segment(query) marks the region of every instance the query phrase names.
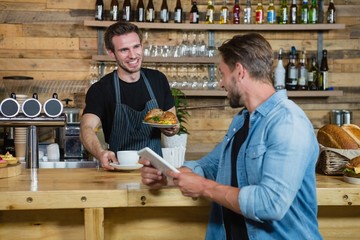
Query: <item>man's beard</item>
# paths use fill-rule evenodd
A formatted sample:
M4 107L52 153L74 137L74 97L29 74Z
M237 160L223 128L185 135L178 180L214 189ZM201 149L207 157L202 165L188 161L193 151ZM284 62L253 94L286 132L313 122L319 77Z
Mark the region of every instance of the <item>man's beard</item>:
M240 96L238 94L234 95L235 94L230 94L229 97L229 103L230 107L235 108L243 107L243 104L240 104Z
M236 93L236 82L235 78L232 78L231 81L233 86L231 88L228 95L229 100L229 104L232 108L236 108L243 107L244 105L240 103L241 96L240 95L237 91Z

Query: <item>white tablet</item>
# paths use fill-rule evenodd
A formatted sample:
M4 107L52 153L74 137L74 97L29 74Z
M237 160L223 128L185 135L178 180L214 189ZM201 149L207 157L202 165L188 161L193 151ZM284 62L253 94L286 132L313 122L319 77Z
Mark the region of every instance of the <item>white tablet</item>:
M138 151L138 155L142 158L148 159L154 167L158 169L163 173L164 173L168 170L170 170L178 173L180 171L173 166L169 163L167 162L160 156L151 149L147 147L144 148Z

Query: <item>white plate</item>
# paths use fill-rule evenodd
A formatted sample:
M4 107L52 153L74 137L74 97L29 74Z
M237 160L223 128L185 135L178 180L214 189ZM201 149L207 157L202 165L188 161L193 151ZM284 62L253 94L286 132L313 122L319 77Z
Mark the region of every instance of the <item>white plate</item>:
M129 165L121 165L113 163L110 163L110 166L113 166L115 169L120 170L135 170L140 168L144 165L141 164Z
M150 127L161 128L170 128L175 126L179 124L160 124L145 122L142 123L144 124L152 126Z
M343 176L344 181L352 184L360 184L360 178L349 177L347 176Z

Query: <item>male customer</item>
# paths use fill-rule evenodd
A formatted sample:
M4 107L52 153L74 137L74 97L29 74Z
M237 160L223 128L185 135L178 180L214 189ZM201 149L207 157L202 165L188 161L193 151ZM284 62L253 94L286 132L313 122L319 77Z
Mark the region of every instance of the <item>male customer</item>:
M172 136L178 132L178 126L160 130L141 123L149 109L158 108L175 113L174 102L166 76L162 73L156 70L147 69L141 67L143 58L142 37L141 33L136 25L125 22L117 22L107 28L104 36L105 46L109 55L116 60L118 66L117 70L105 76L90 87L86 95L86 105L80 124L81 132L80 137L85 148L96 158L100 161L103 168L108 169L114 169L108 164L111 162L118 162L114 154L119 150L138 150L146 146L151 148L156 152L161 155L161 131L168 136ZM109 144L109 149L103 149L95 131L101 125L104 132L105 141Z
M222 143L216 146L214 150L198 161L187 161L178 173L172 172L168 173L184 195L191 197L204 197L213 201L212 210L207 232L206 239L256 239L260 240L277 239L322 239L318 230L316 190L315 181L315 166L319 150L313 127L303 111L293 102L288 99L285 90L275 92L271 79L273 62L273 52L269 43L260 35L255 33L241 36L235 36L219 47L220 58L219 71L221 75L220 86L227 91L230 104L232 108L245 107L234 118ZM148 160L144 159L139 161L147 166L141 169L142 183L157 188L167 183L167 179L157 170L151 167Z

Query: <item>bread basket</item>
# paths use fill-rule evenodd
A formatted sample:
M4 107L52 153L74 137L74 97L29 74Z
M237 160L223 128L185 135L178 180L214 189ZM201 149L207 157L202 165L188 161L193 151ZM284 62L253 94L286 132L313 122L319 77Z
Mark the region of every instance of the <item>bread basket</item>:
M318 159L316 168L317 172L322 173L326 175L343 175L343 171L346 164L349 160L357 156L360 156L360 150L342 149L338 149L325 147L321 145L320 146L320 153Z

